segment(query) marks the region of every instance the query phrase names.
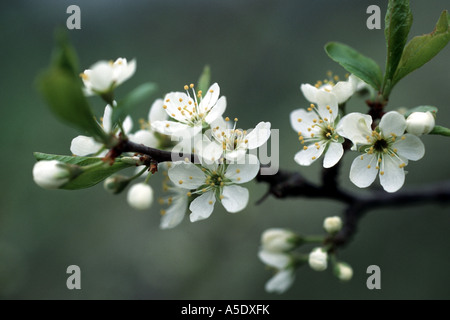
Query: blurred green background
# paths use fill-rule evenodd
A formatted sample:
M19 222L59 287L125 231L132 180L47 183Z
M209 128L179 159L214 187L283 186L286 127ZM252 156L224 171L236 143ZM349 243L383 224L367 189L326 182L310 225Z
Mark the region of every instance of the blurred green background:
M300 199L277 200L271 197L258 207L253 203L264 194L267 186L248 183L251 193L249 206L241 213L229 214L218 204L210 219L192 224L186 219L175 230L159 230L159 207L157 203L147 212L136 212L128 207L124 194L113 196L105 192L101 186L75 192L42 190L32 182L33 151L70 155L70 140L79 133L56 121L34 88L35 76L49 64L55 26L65 26L68 5L77 4L81 9L81 29L67 32L79 54L81 70L101 59L136 58L138 67L135 76L118 89L118 97L144 81L155 81L159 86L158 97L169 91L180 90L184 84L196 81L205 63L211 65L213 81L218 82L228 102L226 115L239 117L241 127L252 127L260 121L270 121L273 128L280 128L281 167L299 171L312 180L318 180L321 164L300 168L292 159L299 147L296 134L289 125L289 112L307 104L299 89L300 83L312 83L323 78L329 69L342 76L346 72L326 56L322 45L331 40L343 42L370 56L384 67L385 48L383 30L368 30L366 8L372 4L380 5L383 20L387 1L326 0L306 1L243 0L139 1L109 0L79 1L42 0L38 1L11 1L2 4L0 15L1 63L1 143L3 150L0 191L0 297L6 299L450 299L450 206L430 205L371 211L361 222L353 243L339 252L339 258L354 267L354 279L348 283L340 283L328 270L319 274L306 267L298 270L295 285L283 295L267 294L263 285L272 275L257 258L260 234L269 227L287 227L299 233L321 234L323 217L341 214L342 205L333 201ZM439 107L438 124L450 126L449 95L450 71L450 48L446 47L432 62L405 78L394 90L389 105L390 109L428 104ZM419 162L410 162L405 188L449 178L448 153L450 140L436 136L425 136L426 156ZM411 35L430 33L442 9L450 9L448 0L436 0L432 2L412 1L414 20ZM66 289L66 267L72 264L80 265L82 291ZM366 268L373 263L381 267L381 290L366 289ZM348 180L348 171L354 154L346 154L340 180L346 188L359 192ZM366 111L363 100L354 98L348 104L350 110ZM134 120L145 117L152 100L133 113ZM91 98L96 114L101 115L104 105L97 99ZM159 189L161 177L154 177L153 187Z

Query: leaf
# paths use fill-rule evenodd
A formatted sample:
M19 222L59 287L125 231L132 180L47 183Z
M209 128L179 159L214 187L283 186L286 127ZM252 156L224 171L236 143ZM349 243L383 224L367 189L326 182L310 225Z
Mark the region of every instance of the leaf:
M38 88L43 95L53 113L64 122L87 133L91 136L95 137L100 141L107 142L108 138L106 134L96 121L89 105L83 93L78 79L74 78L71 73L61 68L53 67L41 74L38 80Z
M407 111L405 114L406 119L408 116L414 112L430 112L435 116L438 110L439 109L433 106L418 106L407 110Z
M73 78L78 78L78 72L79 68L77 55L74 49L70 43L65 29L57 29L55 34L55 38L57 45L54 49L52 55L52 65L67 71L75 77Z
M385 78L385 83L387 79L392 79L399 63L403 52L412 23L413 18L411 12L409 4L409 0L390 0L388 6L385 18L385 35L387 50L387 56Z
M428 134L441 135L446 136L450 136L450 129L445 127L439 126L436 125L432 131Z
M36 152L33 154L37 160L57 160L66 163L80 166L85 169L81 174L61 187L61 189L72 190L82 189L94 186L113 174L119 171L135 165L122 162L118 159L111 165L102 162L101 158L89 157L68 156L48 154ZM94 164L98 164L98 166L93 166ZM87 166L92 166L87 168Z
M210 68L209 65L205 65L204 69L203 69L202 73L199 78L197 88L198 86L197 90L201 90L204 93L206 93L210 86L211 76Z
M435 28L431 33L415 37L406 45L396 72L393 78L393 82L392 86L396 84L401 79L413 71L419 68L429 61L441 51L447 44L450 40L450 33L449 18L447 10L446 10L441 13L440 18L436 24Z
M363 55L352 48L344 44L335 42L331 42L325 45L325 50L330 58L337 62L347 70L377 90L380 90L382 79L382 73L380 68L375 61Z
M112 124L114 124L121 119L123 120L130 112L135 106L147 99L157 90L157 85L154 83L148 82L143 84L142 84L129 93L124 99L117 104L113 111L112 118Z

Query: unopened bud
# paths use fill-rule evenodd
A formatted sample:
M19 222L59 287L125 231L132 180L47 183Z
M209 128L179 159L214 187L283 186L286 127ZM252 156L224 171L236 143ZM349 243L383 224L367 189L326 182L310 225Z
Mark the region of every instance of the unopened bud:
M143 210L148 209L151 205L153 201L153 189L148 185L144 183L139 183L132 186L129 190L127 196L127 200L130 206L137 210Z
M48 189L57 189L64 185L81 172L80 168L77 166L68 164L55 160L41 160L36 163L33 168L33 178L36 184L43 188Z
M417 136L430 133L433 129L435 125L435 119L433 115L430 111L425 112L413 112L406 120L406 130L407 132Z
M123 191L129 183L131 181L129 177L124 176L120 175L113 175L115 176L111 176L106 179L105 180L103 185L105 190L114 194L117 194Z
M309 254L309 258L308 261L311 268L316 271L323 271L327 269L327 259L328 257L326 251L325 251L321 248L316 248Z
M343 281L350 281L353 275L353 270L349 264L342 262L340 262L336 264L335 269L335 273L338 278Z
M261 242L264 249L269 251L276 252L284 252L289 251L293 249L297 246L299 238L296 234L288 230L279 228L273 228L267 230L262 234L261 238Z
M326 231L331 234L335 233L341 230L342 226L342 221L340 217L336 216L332 217L327 217L324 221L323 226Z

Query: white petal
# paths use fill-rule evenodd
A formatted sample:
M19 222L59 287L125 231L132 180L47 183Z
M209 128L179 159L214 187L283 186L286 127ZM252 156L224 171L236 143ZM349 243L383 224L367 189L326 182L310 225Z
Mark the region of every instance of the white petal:
M163 99L158 99L153 102L153 103L149 111L148 118L149 123L151 123L155 121L163 121L168 119L168 115L166 111L164 110L163 106L164 102Z
M273 267L277 269L284 269L288 266L290 262L290 258L287 254L270 252L265 250L261 250L258 252L258 256L263 263L269 266Z
M173 200L171 205L167 209L165 213L161 218L160 227L162 229L169 229L174 227L178 225L183 220L186 213L187 206L188 200L187 196L181 196Z
M404 134L405 139L404 140L398 137L392 147L398 149L397 153L401 156L406 158L410 160L416 161L420 159L424 156L425 150L424 144L417 136L410 134Z
M315 87L309 84L302 84L300 88L303 94L308 101L312 103L316 103L317 102L316 98L316 94L320 90Z
M127 116L123 122L123 124L122 125L126 135L127 134L131 131L131 130L133 126L133 122L130 116Z
M151 123L151 125L152 129L160 133L167 135L181 136L185 134L190 135L189 132L191 128L191 127L183 123L171 121L156 121Z
M380 131L381 131L384 137L388 137L392 134L399 136L403 134L406 128L406 121L403 115L395 111L391 111L391 112L386 113L382 118L379 124Z
M210 110L208 114L205 118L205 121L209 124L213 122L215 120L221 117L225 111L226 107L226 99L223 95L217 102Z
M115 61L114 66L115 71L116 85L119 85L131 77L135 73L136 69L136 61L135 59L131 60L128 64L126 59L125 59L120 58ZM119 61L123 62L122 63L118 64Z
M271 127L271 123L269 122L260 122L254 129L250 131L246 137L248 141L248 149L254 149L259 147L265 143L269 138L271 133L270 129Z
M354 150L358 144L367 144L367 136L371 136L372 132L371 128L372 120L372 116L368 115L355 112L356 113L351 113L343 117L339 122L336 131L342 136L352 141L354 145L352 149Z
M226 152L224 157L228 160L232 162L239 162L246 154L247 150L245 149L239 149L235 150L229 151Z
M290 115L290 119L292 128L297 132L302 132L300 133L305 134L307 133L307 129L310 128L313 123L314 123L313 120L318 118L318 116L313 112L309 112L304 109L299 109L292 111Z
M228 212L233 213L238 212L244 209L247 205L249 198L249 193L248 189L235 185L231 185L229 186L225 186L222 193L223 199L221 200L222 204Z
M364 154L364 155L356 157L352 163L350 171L350 179L354 184L360 188L365 188L371 185L376 178L378 171L376 168L378 164L377 157L373 154Z
M323 119L326 118L333 120L337 117L338 113L338 103L336 98L334 94L326 91L324 90L319 90L316 95L316 99L318 107L318 111L320 115ZM326 108L330 106L330 109ZM332 111L330 114L330 110Z
M192 163L187 163L183 161L172 163L172 167L168 170L168 175L171 181L178 187L186 189L195 189L204 184L206 179L205 175L202 170Z
M328 144L328 148L325 154L323 163L323 167L325 168L329 168L334 166L341 158L344 152L343 148L341 143L336 143L332 142Z
M173 118L179 121L183 122L187 122L188 117L190 119L189 112L194 112L194 100L187 95L186 93L182 92L172 92L165 95L164 104L167 108L165 110L168 115Z
M287 270L282 270L278 272L267 282L265 286L265 290L270 293L272 292L280 294L283 293L291 287L294 282L295 278L295 274L292 269L285 269Z
M218 84L214 83L215 84L211 85L207 92L199 104L199 109L200 113L204 113L209 111L216 103L218 99L220 92L220 88Z
M109 132L112 130L112 126L111 119L113 110L111 106L109 104L105 107L102 121L103 127L105 131L105 132Z
M381 169L385 172L382 176L380 170L380 182L386 192L395 192L400 189L403 185L405 180L405 176L404 169L399 166L403 163L396 158L389 156L385 156L383 159Z
M156 148L158 147L159 143L158 139L157 139L153 133L147 130L140 130L135 133L129 135L129 140L133 142L138 144L142 144L149 147Z
M355 89L354 84L353 82L349 81L340 81L333 87L332 92L336 97L338 103L341 104L348 100L353 94Z
M256 156L248 154L242 159L244 160L237 163L233 163L229 165L225 174L225 177L229 179L234 183L240 184L250 181L255 178L258 173L260 169L260 164Z
M219 160L223 152L223 147L214 141L210 141L208 138L204 137L203 136L203 140L198 141L195 146L196 152L199 156L200 156L201 160L206 160L208 163Z
M191 203L189 207L191 211L190 217L190 221L193 222L199 221L208 218L214 210L215 196L213 191L209 191L194 199Z
M113 68L108 62L104 61L100 61L92 66L90 70L86 70L85 72L88 76L88 80L92 89L101 92L107 91L111 87L113 80Z
M70 150L74 155L81 156L85 156L93 154L95 154L101 149L103 145L95 140L94 138L80 135L73 139L71 143Z
M309 166L321 156L325 148L325 144L321 143L318 148L313 144L308 145L306 150L304 150L304 149L300 151L295 155L294 160L300 165L305 166Z

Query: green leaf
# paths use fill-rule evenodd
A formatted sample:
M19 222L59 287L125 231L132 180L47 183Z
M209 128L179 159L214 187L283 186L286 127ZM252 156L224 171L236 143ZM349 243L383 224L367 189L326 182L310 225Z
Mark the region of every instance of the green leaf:
M450 136L450 129L445 127L439 126L436 125L432 131L428 134L441 135L446 136Z
M57 45L53 50L52 57L52 65L58 68L65 70L75 77L73 78L78 78L79 67L78 66L78 60L77 55L74 49L70 43L65 29L57 29L55 34L55 38Z
M335 42L331 42L325 45L325 50L330 58L337 62L349 72L353 74L377 90L380 90L382 79L382 73L380 68L375 61L367 57L350 47L344 44Z
M33 154L37 160L57 160L66 163L80 166L83 168L83 172L71 181L61 187L61 189L74 190L91 187L97 184L113 174L119 171L135 165L122 162L118 159L111 165L102 161L101 158L88 157L68 156L48 154L36 152Z
M112 119L112 123L114 124L121 119L122 120L129 114L133 107L137 105L150 97L157 89L157 84L149 82L141 85L136 88L132 91L122 100L121 100L113 110Z
M387 50L387 56L385 78L385 82L392 79L400 61L404 47L406 43L413 19L409 4L409 0L390 0L388 6L385 18L385 35Z
M210 86L211 76L210 68L209 65L205 65L204 69L203 69L202 73L199 78L197 86L197 90L201 90L205 95Z
M396 84L401 79L413 71L419 68L429 61L441 51L447 44L450 40L450 26L448 13L445 9L442 13L434 29L431 33L415 37L406 45L396 72L393 78L393 82L392 86Z
M438 108L433 106L418 106L407 110L406 114L405 112L405 117L407 117L414 112L431 112L435 117L438 110Z
M81 89L79 79L74 78L71 73L61 68L53 67L41 74L38 80L38 89L41 91L51 110L56 116L66 123L81 130L89 135L94 137L100 141L107 142L108 138L106 134L96 121L89 105Z

